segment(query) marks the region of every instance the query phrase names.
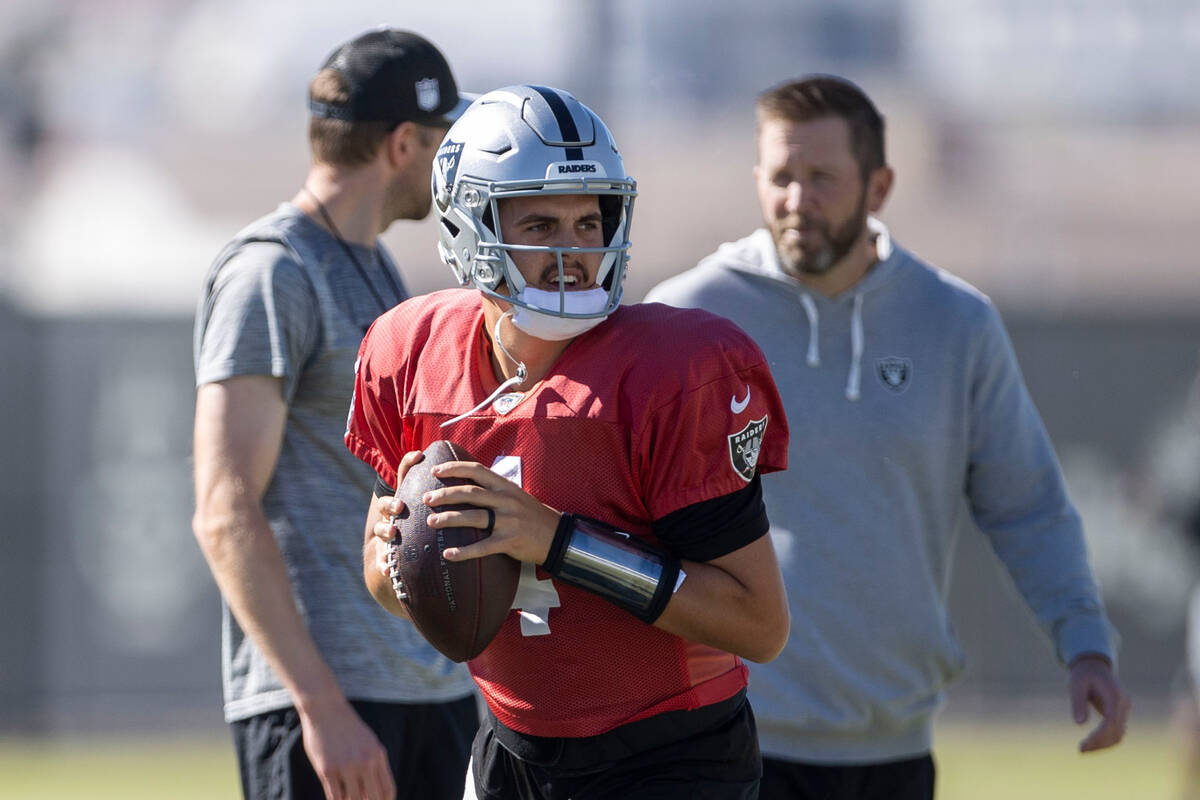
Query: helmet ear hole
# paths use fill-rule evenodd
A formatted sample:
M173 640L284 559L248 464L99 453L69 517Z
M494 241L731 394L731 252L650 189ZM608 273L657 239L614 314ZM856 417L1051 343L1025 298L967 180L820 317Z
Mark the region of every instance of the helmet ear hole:
M480 220L482 223L493 235L499 241L500 235L493 214L493 205L489 202L482 213Z
M603 240L607 247L615 244L612 240L621 223L623 198L615 195L600 195L598 198L601 215L601 220Z

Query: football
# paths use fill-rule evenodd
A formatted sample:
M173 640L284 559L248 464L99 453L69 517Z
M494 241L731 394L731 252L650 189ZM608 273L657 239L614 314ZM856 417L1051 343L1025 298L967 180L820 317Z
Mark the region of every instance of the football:
M427 525L427 518L434 510L420 502L424 492L445 486L470 484L469 480L453 478L442 480L432 475L434 465L450 461L476 461L464 448L440 439L424 450L424 459L409 470L396 492L406 507L394 523L398 534L392 541L393 585L412 622L427 641L447 657L459 663L478 656L492 640L508 615L519 581L520 563L503 553L460 562L447 562L442 555L446 548L469 545L490 535L484 529L471 527L433 529ZM444 505L435 510L459 510L474 508L468 505Z

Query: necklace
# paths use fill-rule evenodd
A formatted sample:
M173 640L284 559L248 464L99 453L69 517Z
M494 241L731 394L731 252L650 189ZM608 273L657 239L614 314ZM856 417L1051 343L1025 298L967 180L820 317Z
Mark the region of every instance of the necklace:
M377 245L372 249L375 255L376 262L388 280L396 298L396 302L389 305L379 293L370 279L364 267L355 255L351 247L341 234L324 205L306 185L302 185L302 189L316 205L318 211L326 225L354 267L363 282L373 296L380 309L380 314L384 313L393 305L403 300L403 293L397 281L383 262L379 254Z

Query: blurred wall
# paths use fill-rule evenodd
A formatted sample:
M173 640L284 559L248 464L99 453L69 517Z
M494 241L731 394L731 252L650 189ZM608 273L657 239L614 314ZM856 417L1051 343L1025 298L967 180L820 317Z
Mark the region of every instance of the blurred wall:
M211 701L220 666L214 624L218 614L218 595L191 533L191 426L193 407L190 319L67 318L45 322L41 406L49 423L40 438L46 445L44 484L57 487L53 499L63 504L65 528L43 570L46 622L41 643L45 719L51 727L120 725L124 719L180 725L194 712L209 718L220 708Z
M1200 316L1126 316L1079 314L1052 316L1006 313L1006 322L1030 391L1042 415L1063 465L1072 498L1083 515L1092 563L1113 623L1120 635L1120 671L1144 713L1162 709L1171 692L1183 689L1185 602L1198 575L1195 545L1154 519L1139 514L1137 485L1147 471L1157 436L1179 415L1195 378L1200 341ZM951 593L953 620L969 656L967 673L952 695L1001 706L1025 696L1053 695L1056 703L1064 680L1048 641L1040 636L1033 619L981 535L968 535L961 542Z
M39 325L32 318L0 297L0 361L3 376L0 380L0 442L4 442L0 462L0 596L0 702L0 719L11 725L31 726L44 700L39 647L46 630L45 595L41 572L46 565L46 555L51 552L45 502L50 495L42 481L45 449L43 445L44 417L40 410L42 366L40 355Z
M19 372L6 368L1 425L8 456L0 461L7 474L0 583L6 593L0 642L4 640L0 727L57 730L102 730L146 725L177 727L220 720L218 640L219 597L191 534L190 436L193 402L189 319L58 318L24 319L0 312L5 364L23 365ZM17 322L25 325L25 336L9 336Z
M20 458L1 458L6 515L0 545L1 671L0 730L93 731L156 728L216 728L220 725L218 596L190 532L191 318L134 319L28 319L9 308L0 311L0 342L6 366L0 436ZM1174 543L1115 515L1113 492L1146 455L1146 444L1188 391L1200 336L1200 320L1191 318L1008 315L1007 320L1027 381L1067 470L1068 481L1085 518L1094 563L1113 620L1122 635L1122 675L1145 708L1161 707L1183 660L1182 596L1190 589L1188 563L1153 573L1154 550ZM971 532L960 541L951 594L952 618L968 654L970 666L951 696L966 703L1001 705L1060 692L1063 678L1052 652L980 534ZM1124 542L1143 554L1143 564L1131 563Z

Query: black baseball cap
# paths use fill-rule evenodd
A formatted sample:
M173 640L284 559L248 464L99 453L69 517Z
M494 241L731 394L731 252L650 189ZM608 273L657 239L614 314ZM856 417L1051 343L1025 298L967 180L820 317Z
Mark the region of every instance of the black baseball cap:
M314 116L357 122L399 123L408 121L435 126L450 126L465 110L475 96L460 94L448 63L440 51L424 37L412 32L388 28L377 28L344 43L331 53L321 68L336 70L347 80L350 99L344 104L324 103L309 97L309 109Z

